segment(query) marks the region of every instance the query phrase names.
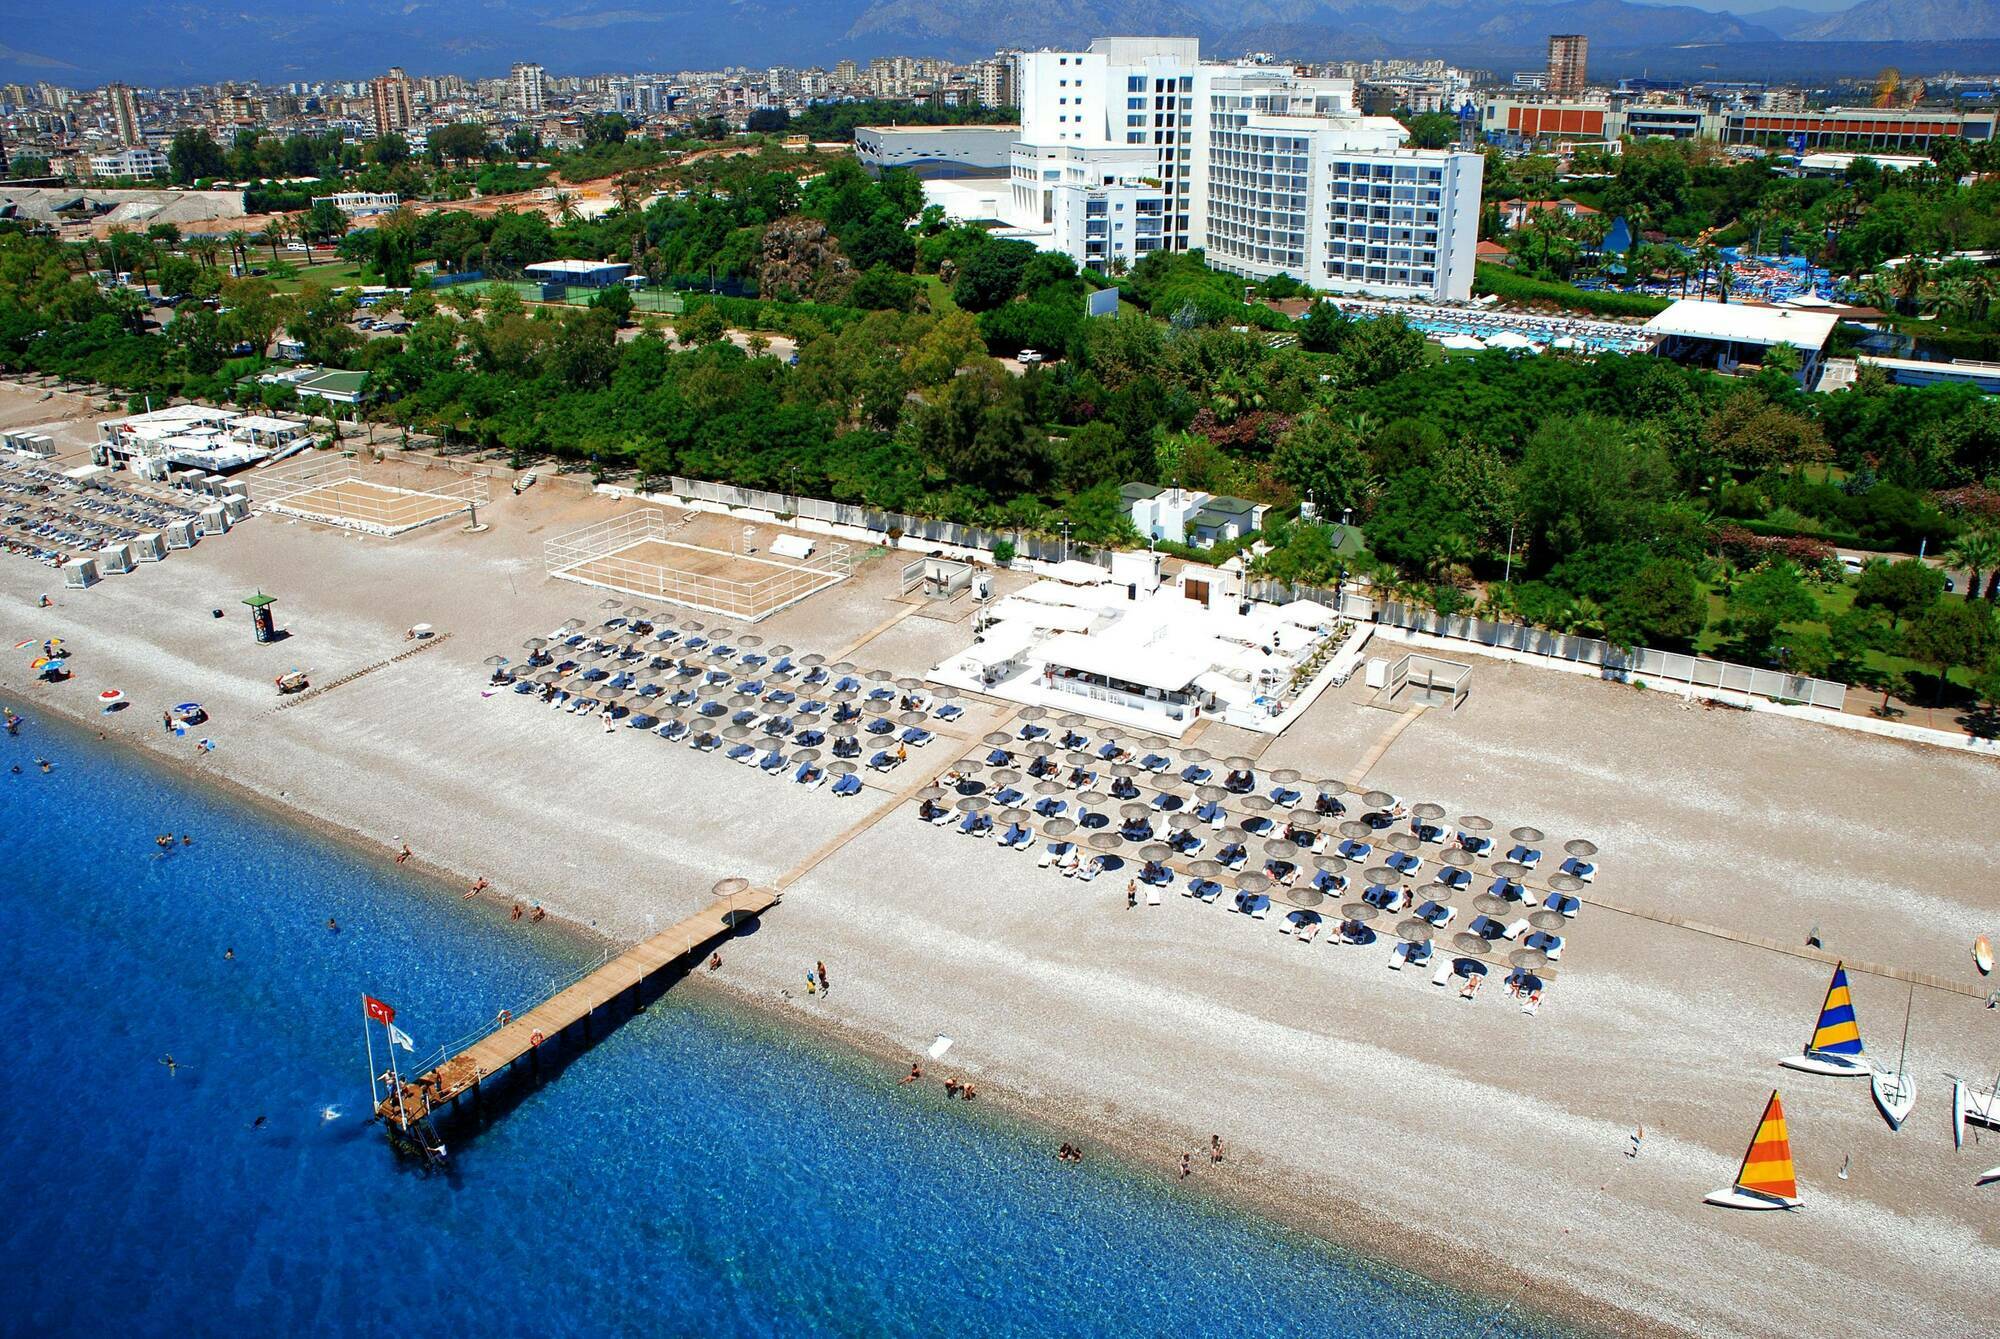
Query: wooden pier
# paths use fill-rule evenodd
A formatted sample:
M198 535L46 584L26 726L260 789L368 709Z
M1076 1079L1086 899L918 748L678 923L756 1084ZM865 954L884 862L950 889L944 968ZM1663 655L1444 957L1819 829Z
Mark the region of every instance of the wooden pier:
M375 1112L394 1134L411 1137L413 1129L466 1093L475 1093L483 1080L498 1074L579 1023L588 1031L592 1014L629 990L636 1000L640 987L657 974L674 966L692 967L698 954L733 930L736 925L769 909L780 901L776 891L748 887L720 898L699 912L609 958L572 983L518 1015L502 1014L492 1026L439 1062L386 1093Z

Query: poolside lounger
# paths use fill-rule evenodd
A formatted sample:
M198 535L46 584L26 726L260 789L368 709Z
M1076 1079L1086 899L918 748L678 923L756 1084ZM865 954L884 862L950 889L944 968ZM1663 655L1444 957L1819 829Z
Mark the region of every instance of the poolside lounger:
M1180 775L1182 780L1191 784L1200 784L1206 782L1212 774L1211 769L1195 764L1190 764L1181 771Z
M738 742L729 749L726 755L729 759L742 763L748 764L754 761L756 750L746 742Z
M1352 839L1347 839L1342 841L1337 849L1339 854L1350 861L1361 862L1366 860L1370 856L1372 849L1371 845Z
M1297 789L1281 785L1273 787L1269 793L1272 800L1277 804L1289 806L1299 799L1301 794Z
M1568 918L1573 918L1578 915L1581 905L1580 900L1570 894L1552 893L1545 900L1546 907L1559 913Z
M1162 902L1162 896L1157 885L1148 886L1145 902L1149 906L1160 906Z
M850 773L840 776L835 782L832 789L832 793L838 796L849 796L859 793L862 788L862 784L858 776Z
M1445 839L1445 830L1435 824L1419 823L1415 827L1415 831L1421 842L1437 844L1441 844Z
M1449 926L1455 918L1458 909L1433 901L1426 901L1415 910L1415 916L1441 929Z
M783 769L787 761L783 756L775 751L770 751L758 763L760 770L774 774Z
M963 715L963 708L956 704L949 704L939 708L933 713L937 719L948 722L956 720Z
M914 747L921 747L931 742L933 735L920 727L913 726L904 730L900 737L901 742Z
M1455 890L1468 887L1471 877L1470 872L1465 869L1446 867L1440 870L1436 883Z
M994 797L994 804L1004 808L1017 806L1024 797L1020 791L1012 786L1008 786L999 791Z
M1503 929L1503 937L1511 941L1516 939L1527 932L1532 928L1530 922L1524 917L1507 924Z
M1577 857L1572 857L1565 860L1561 866L1561 870L1585 882L1593 881L1596 868L1594 864Z
M1140 766L1145 770L1158 773L1164 771L1171 765L1171 759L1162 755L1149 753L1140 760Z
M1440 957L1435 971L1432 978L1432 985L1442 988L1448 986L1452 975L1452 960L1448 957Z
M894 755L886 751L878 750L868 761L867 765L871 770L884 771L892 769L898 763Z
M1527 866L1532 867L1539 863L1542 857L1542 851L1529 848L1523 844L1518 844L1507 852L1507 858Z

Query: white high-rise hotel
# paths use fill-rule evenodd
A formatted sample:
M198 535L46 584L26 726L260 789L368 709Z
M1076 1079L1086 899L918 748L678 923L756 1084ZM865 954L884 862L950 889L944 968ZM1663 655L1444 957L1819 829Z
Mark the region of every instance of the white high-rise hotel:
M1320 290L1458 300L1470 297L1483 162L1476 152L1404 149L1405 129L1393 119L1359 114L1348 78L1304 78L1279 65L1201 63L1195 38L1111 38L1094 41L1086 52L1025 52L1017 58L1022 125L1005 189L980 199L962 179L935 192L940 203L964 205L970 217L997 205L1008 232L1096 267L1160 250L1204 249L1210 265L1254 279L1287 273Z

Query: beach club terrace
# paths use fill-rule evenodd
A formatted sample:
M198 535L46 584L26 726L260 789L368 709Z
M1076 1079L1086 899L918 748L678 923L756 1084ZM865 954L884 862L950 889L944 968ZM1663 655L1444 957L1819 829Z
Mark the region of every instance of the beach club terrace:
M310 425L300 420L265 416L189 404L102 421L93 454L96 464L126 467L163 478L166 468L197 469L215 473L230 473L262 461L306 438Z
M1241 601L1240 573L1194 567L1163 583L1156 554L1119 554L1112 572L1077 560L1053 566L1049 577L1003 598L981 614L972 644L930 671L932 681L1021 703L1085 715L1178 738L1201 719L1209 718L1265 733L1278 733L1329 684L1346 679L1370 633L1312 600L1281 605Z

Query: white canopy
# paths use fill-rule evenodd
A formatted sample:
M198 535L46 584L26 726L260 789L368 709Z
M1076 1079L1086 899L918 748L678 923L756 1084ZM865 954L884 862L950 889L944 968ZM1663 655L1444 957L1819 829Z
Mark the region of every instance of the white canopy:
M1043 645L1040 653L1047 664L1163 691L1184 691L1210 666L1205 662L1156 646L1129 645L1108 638L1058 634Z
M1054 581L1069 585L1097 585L1109 580L1109 572L1105 569L1079 559L1070 559L1054 565L1049 574Z

